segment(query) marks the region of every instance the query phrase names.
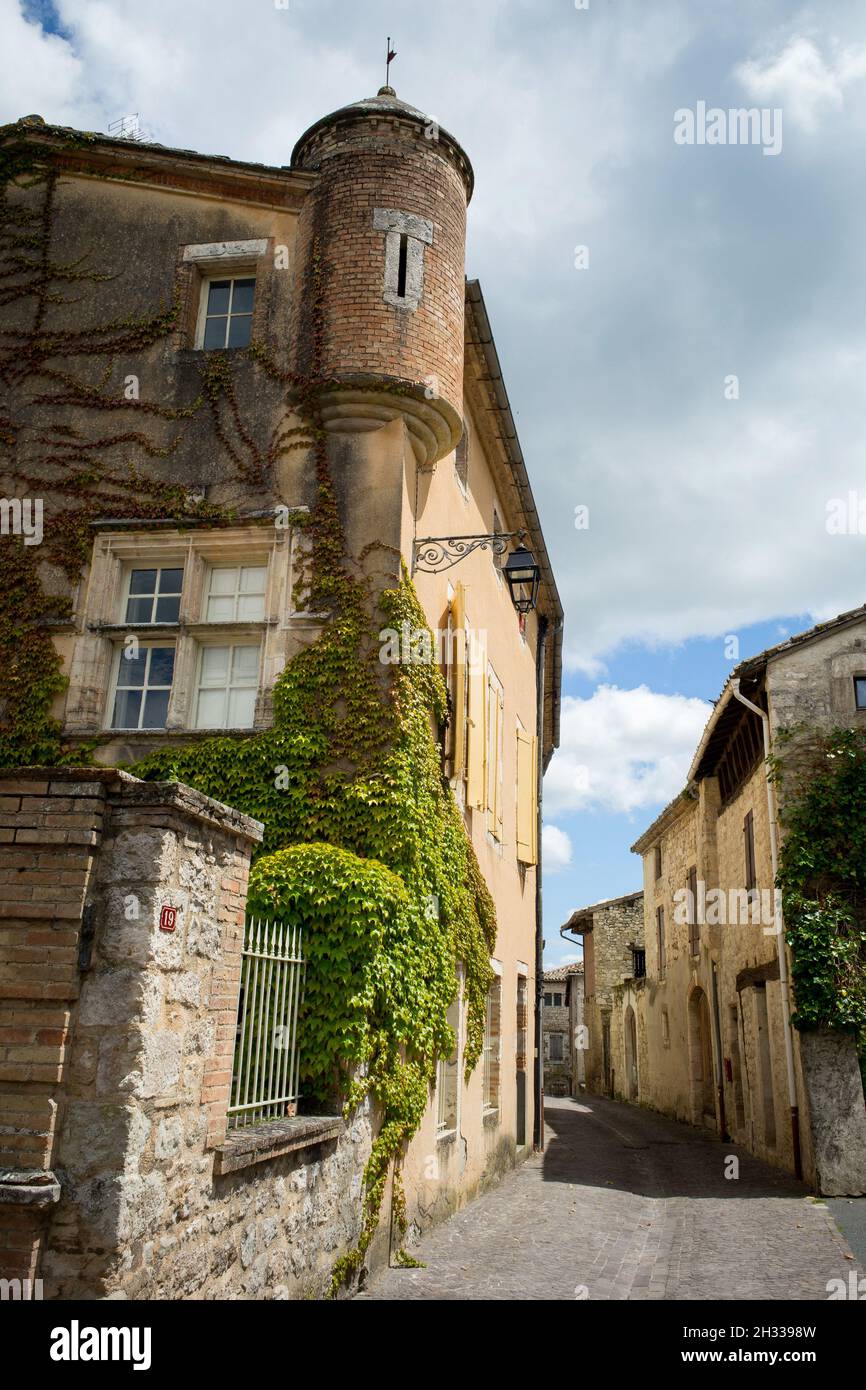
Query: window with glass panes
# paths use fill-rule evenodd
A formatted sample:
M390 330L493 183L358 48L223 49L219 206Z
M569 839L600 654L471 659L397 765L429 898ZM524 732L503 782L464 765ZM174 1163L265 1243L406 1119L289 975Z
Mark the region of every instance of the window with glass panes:
M460 990L458 980L458 990L448 1009L447 1022L454 1032L455 1042L451 1055L447 1058L440 1058L437 1067L437 1134L442 1135L456 1131L458 1122L459 1073Z
M855 702L857 710L866 710L866 676L858 676L854 678L855 692Z
M175 646L137 646L120 650L111 723L112 727L120 729L165 729L174 668Z
M184 570L180 568L134 568L129 574L124 621L135 625L162 622L176 623L179 619L180 605Z
M225 622L264 619L267 566L251 566L213 567L210 571L205 616L207 622Z
M500 1082L500 1028L501 1006L501 980L499 976L495 976L487 994L483 1052L483 1103L485 1114L499 1109Z
M260 648L258 644L234 644L230 645L206 645L201 648L195 722L195 728L249 728L253 727L258 680Z
M206 349L218 349L249 346L251 339L251 331L255 277L212 279L205 284L204 291L206 297L201 346Z

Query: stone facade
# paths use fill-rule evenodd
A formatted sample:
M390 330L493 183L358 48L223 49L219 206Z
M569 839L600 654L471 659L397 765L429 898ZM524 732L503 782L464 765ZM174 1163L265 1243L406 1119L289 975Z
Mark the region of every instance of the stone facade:
M226 1117L237 1011L241 938L250 850L261 836L259 825L184 787L141 783L120 773L52 770L0 781L5 828L16 836L0 894L3 925L0 1005L3 1121L17 1117L14 1133L4 1123L0 1212L0 1276L42 1278L45 1297L283 1298L321 1295L333 1262L358 1236L360 1176L371 1146L371 1116L362 1111L348 1127L338 1116L307 1117L251 1130L226 1131ZM69 875L69 894L35 897L45 877ZM169 903L178 913L174 931L160 930L161 908Z
M587 1089L598 1094L621 1094L615 1087L623 1084L624 1067L618 1067L614 1059L621 1054L614 1052L614 1031L622 1026L614 1020L614 1014L619 1005L616 992L623 981L632 979L640 966L644 940L643 913L643 895L639 892L577 910L562 927L562 932L582 939L584 954L585 1081Z
M768 798L760 717L735 698L733 684L724 691L693 762L688 789L669 806L633 847L643 856L647 979L639 990L625 984L618 993L635 1014L638 1081L615 1093L730 1137L768 1162L794 1172L798 1158L804 1178L828 1196L866 1191L866 1113L854 1038L827 1030L801 1032L786 1026L786 992L780 964ZM771 740L784 728L804 723L815 728L862 724L866 711L856 709L854 677L866 670L866 614L861 609L744 663L733 675L746 698L767 712ZM798 1132L792 1122L785 1034L789 1037ZM627 1036L625 1030L611 1045L626 1068ZM772 819L779 826L774 791ZM790 972L789 952L781 963Z
M543 978L544 999L542 1021L544 1091L549 1096L578 1095L585 1078L583 1034L584 1012L583 967L579 962L545 971Z
M543 575L538 610L519 618L490 551L472 551L457 572L415 572L416 590L431 629L440 634L460 611L464 629L484 635L487 677L501 692L501 777L481 777L470 798L467 766L453 769L452 789L497 910L498 1031L488 1054L498 1070L495 1109L484 1097L481 1066L459 1089L457 1129L440 1134L436 1091L404 1159L406 1206L413 1232L448 1214L530 1152L541 1104L526 1038L535 1036L537 837L518 839L518 806L538 824L539 776L558 743L562 613L479 285L465 277L465 223L473 173L456 140L387 91L318 121L299 141L289 166L273 168L53 128L34 116L2 131L51 165L51 197L37 178L13 191L44 236L48 262L94 269L73 299L46 296L45 332L88 336L94 324L144 323L173 303L179 312L165 336L136 335L107 366L95 353L69 365L75 381L56 401L37 401L29 380L9 408L19 423L8 473L0 455L0 488L17 497L33 441L49 428L98 453L100 488L79 490L87 509L79 528L93 543L72 585L48 544L33 555L46 593L63 597L50 629L68 683L52 707L66 743L92 753L102 771L81 778L80 806L59 806L53 772L8 789L11 816L26 812L58 853L18 841L18 822L1 831L26 877L26 902L52 905L51 959L44 938L19 939L10 960L36 991L8 1022L9 1181L0 1190L26 1226L39 1206L42 1236L21 1238L22 1260L67 1297L93 1290L164 1297L301 1296L321 1292L323 1274L358 1233L362 1171L377 1117L304 1116L261 1138L256 1162L223 1124L235 1026L237 939L215 935L215 899L199 913L211 933L148 938L117 912L136 881L177 896L207 883L217 849L175 823L150 826L127 878L125 847L104 835L150 793L114 770L151 751L208 738L232 722L230 699L219 727L200 717L207 647L257 646L255 697L233 734L255 733L273 723L273 687L286 663L319 635L323 614L309 612L304 521L317 500L317 456L300 415L291 370L328 379L319 399L347 566L375 599L414 567L417 537L524 531ZM152 646L155 628L174 660L163 722L116 718L121 659L130 638ZM211 283L232 277L254 282L250 337L262 356L229 347L210 361L202 335ZM178 610L168 620L130 615L132 573L166 571L181 575ZM260 570L262 602L215 616L208 609L215 570ZM48 538L60 514L74 509L63 478L48 466L38 480ZM105 410L120 406L127 379L141 392L135 440L107 428ZM29 361L33 318L23 297L3 310L22 359ZM166 512L146 489L129 504L130 453L143 480L181 495ZM483 770L489 730L475 703L466 748ZM224 874L233 914L243 910L245 876L240 860ZM106 1106L114 1128L86 1154L83 1138ZM92 929L102 942L81 984L76 955ZM370 1261L387 1256L389 1195ZM468 699L485 706L485 683L463 680ZM171 814L211 825L187 799ZM23 1045L34 1090L17 1084ZM55 1054L74 1022L73 1060ZM465 1009L457 1017L458 1052L466 1046ZM454 447L465 440L459 477Z

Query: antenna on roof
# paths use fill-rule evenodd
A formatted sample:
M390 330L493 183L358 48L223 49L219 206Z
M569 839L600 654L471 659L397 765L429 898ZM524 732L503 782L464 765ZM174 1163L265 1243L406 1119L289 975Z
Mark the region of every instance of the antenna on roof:
M108 133L115 138L137 142L142 142L147 138L146 133L141 130L139 112L121 117L108 125Z
M385 86L390 86L390 78L389 71L391 62L396 56L396 50L392 50L391 45L391 37L388 35L386 42L386 75Z

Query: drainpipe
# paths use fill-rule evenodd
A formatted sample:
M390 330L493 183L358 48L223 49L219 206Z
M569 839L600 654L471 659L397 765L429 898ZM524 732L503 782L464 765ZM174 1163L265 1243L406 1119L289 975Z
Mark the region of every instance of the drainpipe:
M720 1137L723 1141L729 1138L726 1125L726 1116L725 1109L722 1043L717 967L715 961L711 961L711 972L714 1026L718 1072L718 1080L717 1091L719 1111Z
M768 768L765 761L765 774L771 855L776 911L775 920L783 1029L795 1175L799 1180L803 1177L798 1105L794 1065L789 983L784 928L780 897L776 898L775 890L778 871L778 847L774 796ZM759 717L762 723L765 760L770 756L770 735L768 714L741 693L739 679L731 679L731 687L735 698Z
M533 1147L537 1152L544 1148L543 1083L543 1034L542 1029L543 973L542 862L542 811L545 670L548 621L544 615L538 615L538 640L536 660L537 726L537 799L535 912L536 918L535 961L536 989L534 1031L534 1092Z

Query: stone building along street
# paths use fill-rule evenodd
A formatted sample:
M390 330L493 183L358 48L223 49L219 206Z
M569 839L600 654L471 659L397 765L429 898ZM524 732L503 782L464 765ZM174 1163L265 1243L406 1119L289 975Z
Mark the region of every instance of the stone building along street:
M362 0L0 0L0 1320L18 1302L35 1366L90 1360L199 1380L301 1356L322 1315L329 1331L388 1302L571 1303L580 1346L643 1361L659 1377L688 1362L811 1364L825 1381L863 1339L848 1305L866 1300L866 262L866 9L840 1L526 0Z

